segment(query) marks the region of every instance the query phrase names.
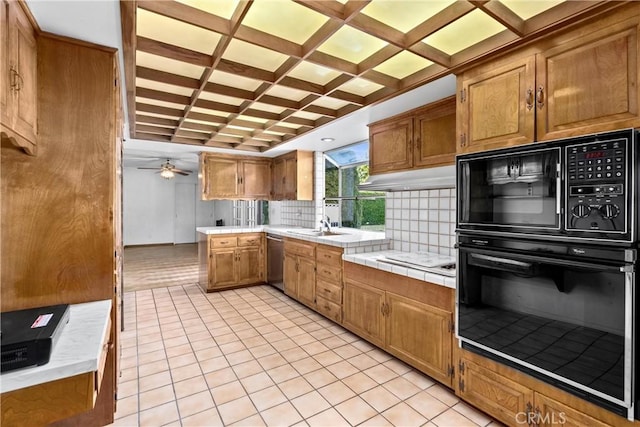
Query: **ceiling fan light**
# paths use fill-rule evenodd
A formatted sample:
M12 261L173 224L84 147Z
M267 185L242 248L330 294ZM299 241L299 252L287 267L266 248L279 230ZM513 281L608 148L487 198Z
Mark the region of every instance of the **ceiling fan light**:
M160 176L165 179L172 179L175 175L173 171L169 169L164 169L160 172Z

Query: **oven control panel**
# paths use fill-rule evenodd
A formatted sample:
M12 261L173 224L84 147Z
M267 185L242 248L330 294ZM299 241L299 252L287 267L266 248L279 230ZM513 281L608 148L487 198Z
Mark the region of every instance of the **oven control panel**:
M617 140L602 141L579 144L566 147L567 174L566 179L566 201L565 214L567 230L623 233L627 232L627 140L622 138Z

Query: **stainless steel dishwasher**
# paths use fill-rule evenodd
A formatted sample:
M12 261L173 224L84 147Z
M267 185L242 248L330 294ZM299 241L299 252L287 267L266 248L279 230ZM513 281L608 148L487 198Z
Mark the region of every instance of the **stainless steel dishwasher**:
M267 234L267 282L271 285L283 291L284 291L283 273L284 251L284 241L279 236Z

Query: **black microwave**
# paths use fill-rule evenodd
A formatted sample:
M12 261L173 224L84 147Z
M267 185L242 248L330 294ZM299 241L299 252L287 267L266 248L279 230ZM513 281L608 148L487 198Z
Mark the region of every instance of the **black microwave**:
M631 244L637 241L638 211L637 207L638 169L637 146L638 133L634 128L608 132L457 156L456 160L457 182L457 231L491 235L530 238L560 239L612 244Z

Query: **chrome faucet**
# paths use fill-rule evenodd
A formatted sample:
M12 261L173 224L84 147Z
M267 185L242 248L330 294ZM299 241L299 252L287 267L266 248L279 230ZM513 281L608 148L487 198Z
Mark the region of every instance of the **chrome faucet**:
M326 231L331 231L330 219L327 215L326 218L327 219L323 219L319 222L321 223L321 228L324 227L326 228Z

